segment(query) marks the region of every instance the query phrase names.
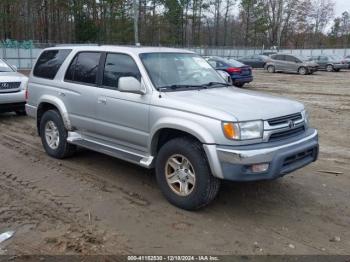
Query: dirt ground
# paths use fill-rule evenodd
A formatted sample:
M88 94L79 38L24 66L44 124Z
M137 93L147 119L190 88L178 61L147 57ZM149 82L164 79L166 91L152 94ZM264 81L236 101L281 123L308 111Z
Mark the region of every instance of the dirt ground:
M15 235L0 245L0 254L218 254L350 254L350 115L350 71L337 73L318 72L310 77L290 74L269 74L260 70L255 72L255 81L245 88L296 99L304 103L310 112L313 126L320 130L320 158L316 163L276 181L248 183L237 183L225 182L216 201L206 208L197 212L187 212L170 205L162 196L157 186L153 172L99 153L83 150L73 157L62 162L46 156L36 133L34 121L27 117L19 117L12 114L0 114L0 233L10 229L15 231Z

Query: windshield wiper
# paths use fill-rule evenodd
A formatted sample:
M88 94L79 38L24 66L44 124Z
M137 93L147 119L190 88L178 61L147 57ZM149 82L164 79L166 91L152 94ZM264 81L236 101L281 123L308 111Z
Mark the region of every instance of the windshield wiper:
M210 82L206 84L201 85L207 87L217 86L215 85L227 86L231 86L231 85L227 83L217 82Z
M206 88L206 86L200 85L178 85L174 84L174 85L163 86L158 88L159 90L168 89L177 90L175 89L190 88Z
M224 86L231 86L230 84L219 82L209 82L209 83L198 85L177 85L177 84L165 86L159 87L158 90L171 89L171 90L184 89L196 88L201 89L206 89L215 86L219 85Z

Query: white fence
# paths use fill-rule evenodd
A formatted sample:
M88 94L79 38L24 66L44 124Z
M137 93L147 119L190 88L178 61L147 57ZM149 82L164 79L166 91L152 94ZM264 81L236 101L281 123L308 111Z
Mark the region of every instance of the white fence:
M7 60L11 64L17 66L18 69L31 69L37 57L42 49L40 48L32 48L28 49L22 48L4 48L0 47L0 58ZM232 57L237 58L249 55L258 54L265 50L259 49L247 49L225 48L184 48L193 51L201 55L212 55L226 57ZM350 49L281 49L278 51L285 53L297 54L301 55L308 56L323 54L345 56L350 55Z
M219 48L186 48L193 51L201 55L212 56L230 57L237 58L261 53L264 51L269 51L271 50L255 49L241 49ZM306 56L313 56L325 54L326 55L334 55L345 56L350 55L350 49L279 49L279 52L284 53L294 54Z
M43 49L37 48L32 48L28 49L20 48L0 48L0 58L2 58L8 61L10 65L14 65L19 69L31 69L37 57L41 51Z

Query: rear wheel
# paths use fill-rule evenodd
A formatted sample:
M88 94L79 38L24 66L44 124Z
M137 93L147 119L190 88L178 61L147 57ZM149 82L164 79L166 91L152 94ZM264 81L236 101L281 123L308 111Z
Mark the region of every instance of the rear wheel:
M326 67L326 71L329 72L333 72L334 71L334 67L331 65L327 65Z
M246 84L244 83L234 83L234 86L237 87L241 88Z
M20 109L22 110L17 110L15 111L16 115L21 116L25 116L26 114L26 113L25 109Z
M206 156L201 145L198 141L184 137L172 139L162 146L158 154L156 161L156 171L157 181L163 194L169 202L178 207L188 210L195 210L207 205L215 198L219 190L220 184L220 180L212 175L210 169Z
M301 67L298 69L298 73L301 75L306 75L308 72L307 68L303 67Z
M271 65L270 64L267 68L267 71L270 73L275 73L275 67Z
M70 156L76 151L76 146L67 143L67 139L68 133L65 127L62 119L58 111L54 110L47 110L43 115L40 122L40 134L43 146L47 154L55 158L62 159Z

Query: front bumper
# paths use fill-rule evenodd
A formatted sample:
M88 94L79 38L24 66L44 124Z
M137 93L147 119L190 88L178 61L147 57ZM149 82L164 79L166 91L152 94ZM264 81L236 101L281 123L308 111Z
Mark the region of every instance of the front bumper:
M312 73L317 72L318 71L318 67L308 67L308 71Z
M0 94L0 112L7 112L19 110L23 110L25 105L25 90L21 90L17 92L1 93Z
M234 147L230 146L204 145L205 152L206 151L213 175L226 180L237 181L246 181L269 180L278 178L305 166L317 160L319 148L318 139L318 132L314 129L309 129L304 136L292 141L281 143L271 143L243 146L238 146ZM253 173L250 167L254 164L261 164L268 163L269 167L265 172L257 173Z

